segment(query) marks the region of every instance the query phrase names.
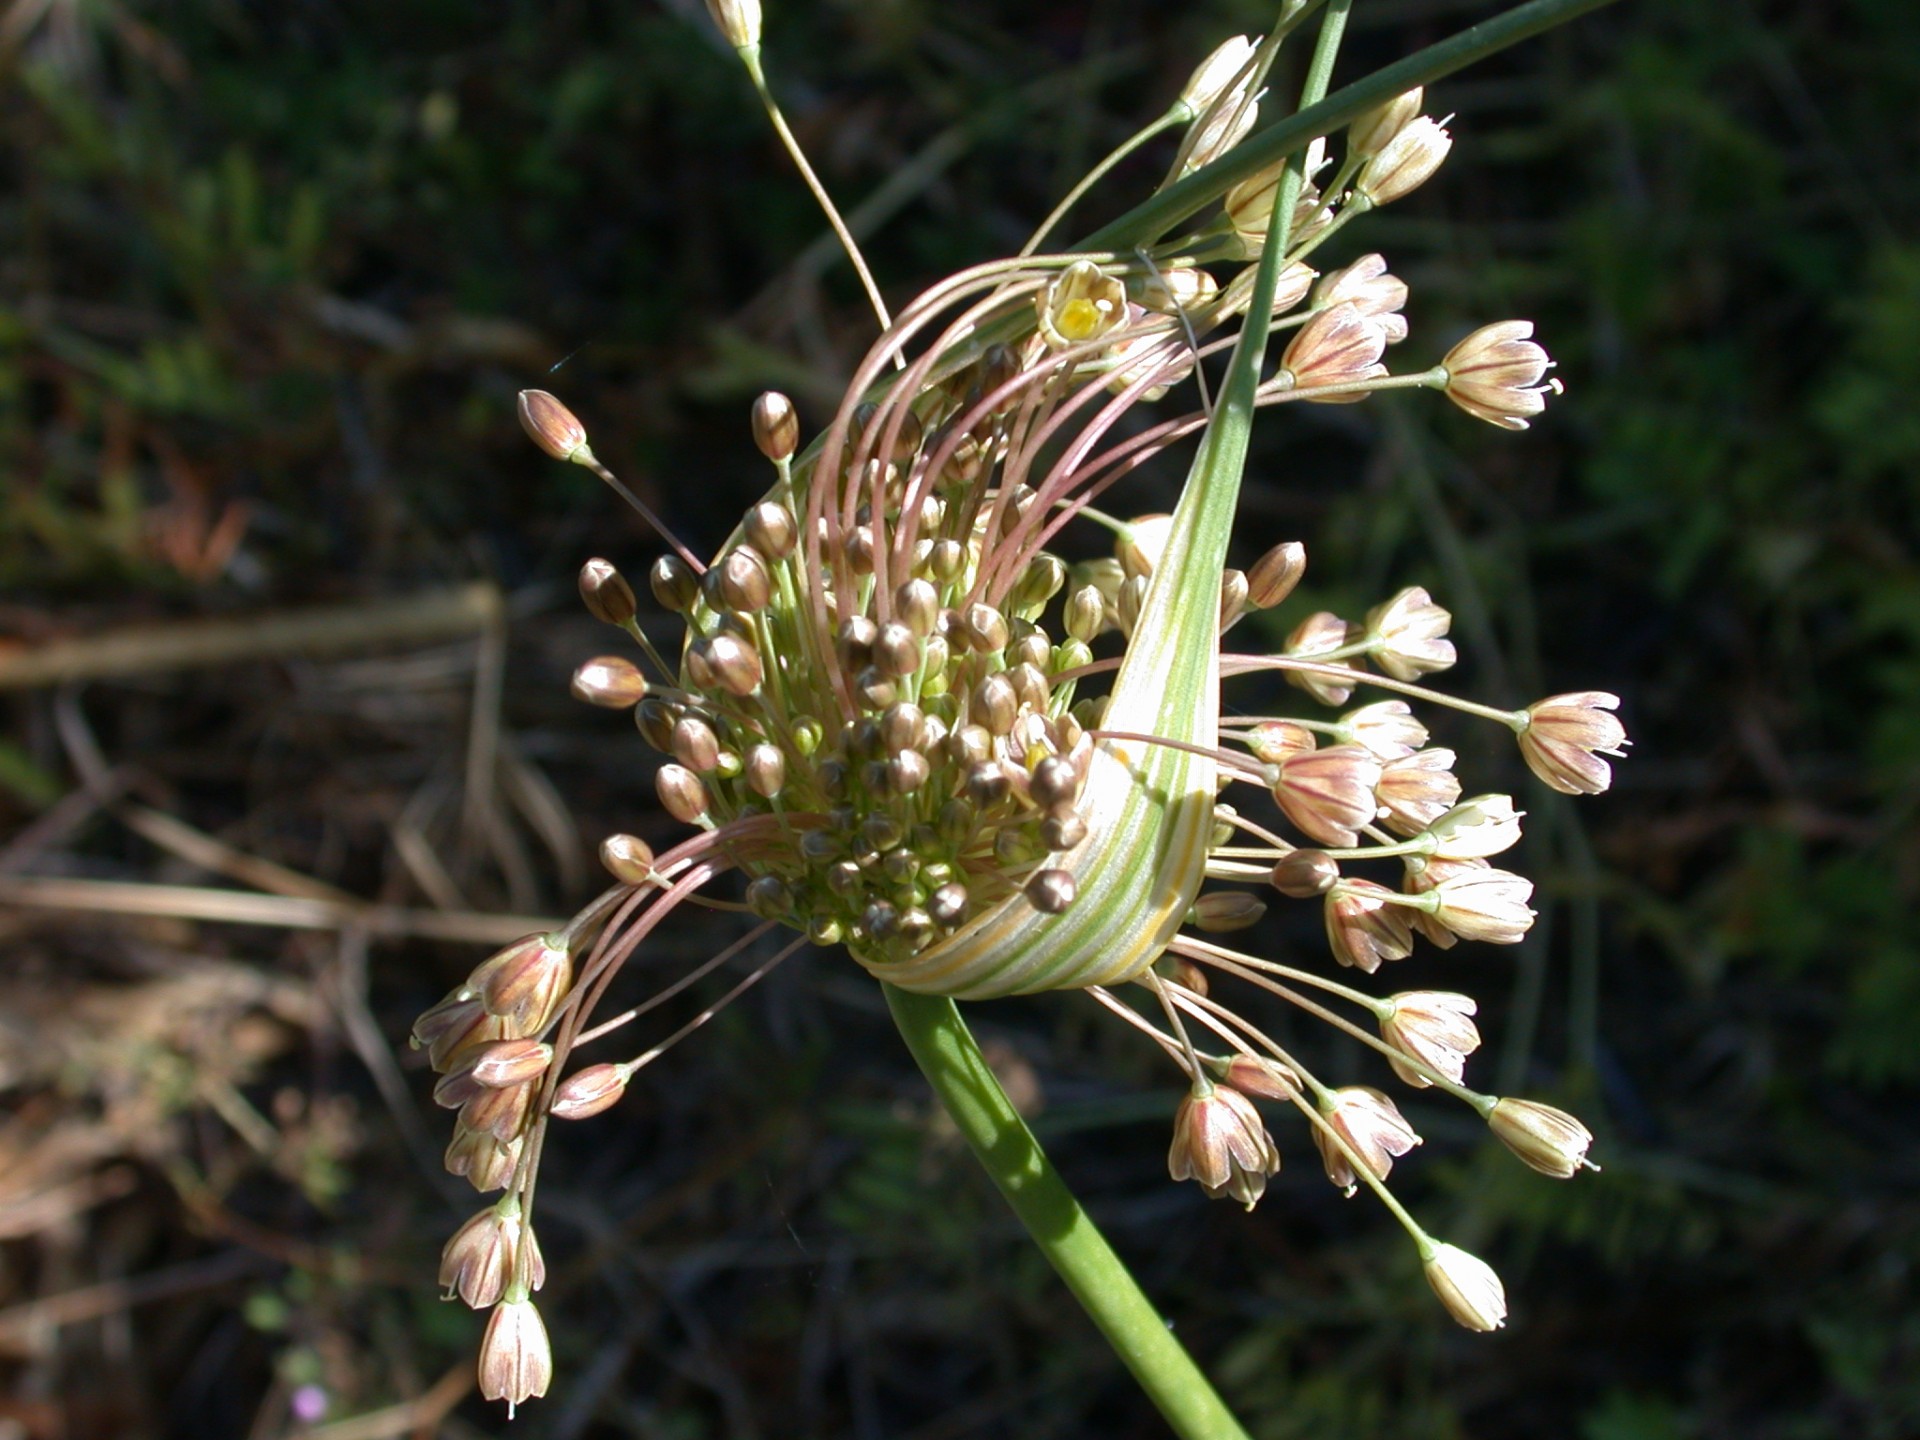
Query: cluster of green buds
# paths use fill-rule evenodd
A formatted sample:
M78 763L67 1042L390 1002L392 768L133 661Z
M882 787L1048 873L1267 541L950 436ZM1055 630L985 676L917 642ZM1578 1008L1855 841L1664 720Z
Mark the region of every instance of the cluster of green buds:
M805 447L793 405L773 393L754 404L751 435L774 480L709 562L676 541L647 576L652 598L685 625L677 663L643 629L636 592L608 560L590 559L579 575L583 601L636 647L581 664L572 689L589 703L629 711L660 763L658 799L692 834L659 856L628 835L602 847L615 884L561 932L511 946L421 1019L416 1035L442 1076L435 1098L460 1112L448 1168L504 1198L451 1241L441 1279L469 1305L495 1307L480 1365L485 1393L514 1403L544 1391L552 1367L530 1295L542 1271L528 1216L544 1125L611 1107L634 1075L803 945L834 946L891 986L961 999L1080 989L1162 1049L1182 1077L1169 1171L1252 1208L1281 1159L1260 1104L1296 1111L1335 1186L1375 1191L1411 1232L1435 1291L1455 1318L1477 1330L1502 1324L1505 1300L1490 1268L1423 1231L1386 1188L1391 1166L1421 1139L1383 1090L1330 1084L1211 991L1226 978L1324 1019L1375 1052L1401 1083L1458 1097L1533 1169L1566 1178L1586 1164L1587 1129L1548 1105L1469 1090L1462 1076L1479 1039L1467 995L1419 990L1376 996L1313 966L1280 964L1224 945L1278 897L1321 907L1332 961L1371 976L1426 944L1519 941L1532 921L1530 881L1492 864L1519 839L1521 815L1508 795L1466 795L1451 750L1433 746L1416 706L1447 708L1508 728L1540 779L1567 794L1602 791L1625 741L1610 694L1576 693L1504 710L1432 690L1427 680L1455 663L1448 613L1421 588L1402 589L1356 620L1321 611L1267 627L1284 645L1238 653L1222 640L1246 616L1286 605L1307 564L1300 543L1275 544L1243 573L1224 564L1234 498L1190 483L1174 514L1116 519L1108 498L1130 473L1209 424L1205 364L1232 346L1268 242L1278 171L1249 178L1202 229L1146 252L1025 255L972 268L933 286L888 323L825 429ZM1383 360L1407 335L1407 286L1373 253L1319 274L1306 261L1354 219L1431 177L1451 142L1412 91L1351 125L1337 166L1316 141L1279 263L1270 324L1293 332L1256 403L1354 403L1383 388L1433 388L1489 423L1521 429L1558 387L1523 320L1476 330L1428 369L1394 374ZM757 925L661 992L595 1025L598 1004L651 933L730 871ZM1270 48L1241 38L1203 65L1180 102L1190 129L1173 177L1227 150L1247 129ZM565 1071L573 1056L782 930L793 937L678 1030L628 1059ZM606 473L574 416L551 394L523 393L522 424L548 455ZM1222 716L1222 684L1253 672L1279 672L1311 701L1311 714ZM1070 560L1068 526L1106 530L1112 554ZM1145 418L1139 412L1190 385L1198 400Z

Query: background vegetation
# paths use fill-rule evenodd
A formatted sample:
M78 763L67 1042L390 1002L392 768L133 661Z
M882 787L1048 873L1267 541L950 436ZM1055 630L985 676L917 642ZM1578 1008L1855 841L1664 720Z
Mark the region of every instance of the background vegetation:
M1469 1337L1438 1313L1388 1218L1324 1184L1300 1135L1281 1134L1290 1165L1252 1217L1165 1181L1168 1076L1082 1003L995 1005L977 1013L1064 1167L1259 1436L1891 1439L1920 1431L1919 1014L1920 390L1920 12L1903 0L1672 0L1614 8L1438 89L1460 142L1439 181L1356 236L1414 282L1412 347L1433 354L1478 320L1536 318L1570 393L1527 437L1506 437L1426 402L1283 414L1263 432L1243 542L1308 541L1313 603L1357 607L1417 581L1455 609L1475 692L1510 702L1584 686L1619 691L1637 748L1612 795L1574 809L1528 790L1545 920L1525 947L1409 960L1396 980L1475 992L1499 1044L1480 1072L1583 1111L1606 1173L1560 1187L1493 1155L1477 1130L1423 1106L1409 1190L1436 1230L1498 1261L1515 1304L1507 1332ZM349 896L453 914L560 913L591 890L590 842L614 827L666 836L638 737L564 699L565 674L606 639L576 611L571 572L591 552L641 571L658 544L585 474L545 463L513 423L514 391L545 383L586 418L598 453L706 547L765 483L743 423L751 394L779 385L818 423L870 329L736 71L694 4L14 0L0 9L0 623L14 650L155 621L402 598L478 579L505 595L507 645L427 636L10 694L0 744L0 880L71 877ZM482 951L416 936L100 916L15 903L0 909L0 1436L476 1435L500 1423L466 1388L478 1323L432 1291L434 1255L471 1201L437 1172L442 1125L399 1035ZM527 1436L1149 1437L1163 1433L928 1108L870 986L830 956L784 971L553 1156L542 1193L561 1384L516 1425ZM1166 99L1223 35L1263 25L1253 0L1035 5L839 0L772 9L769 70L832 186L889 213L870 253L893 294L1017 243L1067 182ZM1346 74L1448 33L1489 11L1483 0L1361 0ZM662 947L665 965L724 943L725 917ZM1150 159L1088 204L1085 219L1153 183ZM1312 946L1312 923L1285 913L1259 943ZM1470 757L1489 785L1523 783L1511 755Z

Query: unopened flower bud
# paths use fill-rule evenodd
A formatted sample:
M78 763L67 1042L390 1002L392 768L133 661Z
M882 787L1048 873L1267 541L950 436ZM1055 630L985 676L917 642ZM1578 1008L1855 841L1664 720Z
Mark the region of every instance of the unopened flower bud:
M556 1089L549 1113L556 1118L572 1120L588 1118L603 1112L623 1098L629 1076L625 1065L600 1063L586 1067L563 1080Z
M540 1077L551 1063L553 1051L550 1045L528 1038L502 1040L484 1047L472 1061L471 1072L476 1082L489 1089L504 1089Z
M1193 116L1198 116L1235 87L1243 87L1248 77L1250 63L1258 47L1254 39L1243 35L1233 37L1222 43L1194 70L1180 94L1179 100Z
M1300 1077L1289 1066L1265 1057L1237 1053L1223 1061L1208 1063L1216 1077L1238 1091L1254 1097L1291 1102L1301 1093Z
M1399 129L1390 141L1366 162L1355 182L1356 192L1375 205L1383 205L1403 197L1429 179L1445 159L1452 143L1449 134L1440 123L1427 116L1420 116Z
M1424 1272L1435 1293L1453 1318L1469 1330L1489 1332L1504 1326L1507 1310L1504 1289L1497 1274L1484 1262L1465 1251L1446 1243L1428 1241L1432 1252L1423 1255Z
M1035 909L1045 914L1060 914L1071 906L1077 894L1077 883L1070 872L1062 869L1043 869L1035 873L1025 887L1026 896Z
M654 856L652 849L642 840L630 834L616 833L605 838L599 846L599 856L604 868L617 880L624 884L637 886L649 883L652 877Z
M786 773L786 759L784 751L772 744L762 743L749 748L743 772L749 786L756 794L769 799L780 794L784 786Z
M518 416L524 431L550 457L566 462L593 463L593 457L584 428L571 411L551 393L540 390L524 390L519 393L517 406Z
M1423 88L1416 87L1357 117L1350 125L1347 134L1347 149L1350 157L1365 160L1379 154L1420 112L1423 99Z
M1275 863L1270 876L1270 882L1276 890L1290 898L1302 899L1315 898L1327 892L1340 877L1339 863L1323 851L1310 849L1296 849Z
M586 561L578 575L579 592L585 607L594 618L611 625L623 627L635 618L637 607L634 592L612 563L599 557Z
M1579 692L1542 699L1526 709L1527 725L1518 735L1522 755L1531 770L1550 787L1565 794L1596 794L1607 790L1611 780L1611 767L1601 754L1623 759L1628 741L1622 724L1611 712L1619 708L1619 697L1605 692Z
M543 1029L572 982L572 961L564 937L558 934L534 934L514 943L480 963L468 982L479 995L488 1012L507 1021L517 1034L526 1035Z
M703 582L711 608L745 614L750 614L764 608L771 599L772 587L766 564L757 550L748 546L740 546L729 551L706 575Z
M656 776L656 791L663 807L676 819L689 824L696 823L707 814L710 802L705 787L697 775L682 765L670 764L661 767Z
M1486 1117L1494 1134L1530 1168L1556 1178L1570 1178L1582 1167L1593 1168L1585 1158L1594 1136L1575 1116L1553 1107L1524 1099L1502 1098L1495 1103Z
M619 656L601 656L585 662L573 673L569 691L575 698L600 707L614 709L629 709L645 698L649 687L645 677L631 661Z
M714 683L731 694L743 698L754 693L760 686L763 676L763 668L758 653L751 644L735 635L723 633L713 636L707 643L707 654Z
M1192 921L1200 930L1210 933L1228 933L1248 928L1257 923L1266 911L1266 905L1253 896L1241 891L1219 891L1200 896L1195 902L1191 914Z
M752 408L751 425L754 442L766 458L777 463L789 459L798 447L798 419L794 406L786 395L768 390L756 399Z
M1150 577L1163 554L1171 533L1172 517L1166 514L1153 514L1133 518L1119 533L1115 542L1115 555L1127 577Z
M1246 742L1249 751L1264 764L1279 765L1296 755L1313 751L1319 746L1316 733L1295 721L1271 720L1257 723L1248 734Z
M662 607L674 613L684 614L691 609L699 594L699 579L688 564L676 556L663 554L649 570L649 583L653 594Z
M1248 572L1248 602L1257 609L1268 609L1279 605L1289 597L1305 573L1307 556L1304 546L1298 542L1286 542L1267 551Z
M1401 311L1407 299L1408 289L1405 281L1389 272L1384 257L1377 253L1370 253L1340 269L1330 272L1313 288L1313 305L1316 310L1350 302L1364 315L1379 317Z

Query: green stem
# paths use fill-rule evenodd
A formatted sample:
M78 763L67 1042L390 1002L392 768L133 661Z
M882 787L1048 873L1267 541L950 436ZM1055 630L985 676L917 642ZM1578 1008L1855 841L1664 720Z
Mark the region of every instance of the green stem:
M882 985L893 1018L914 1057L952 1119L1036 1243L1177 1434L1185 1440L1248 1440L1248 1436L1139 1288L1133 1277L1064 1183L998 1083L951 999L913 993Z

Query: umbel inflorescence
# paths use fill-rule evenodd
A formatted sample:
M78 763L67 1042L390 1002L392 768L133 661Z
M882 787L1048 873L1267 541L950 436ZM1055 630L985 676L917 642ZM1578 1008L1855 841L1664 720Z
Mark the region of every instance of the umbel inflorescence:
M1569 795L1603 791L1625 740L1611 694L1565 694L1509 711L1445 695L1424 682L1455 663L1447 613L1421 588L1402 589L1356 620L1324 612L1298 617L1278 650L1231 645L1238 623L1286 602L1307 564L1299 543L1277 544L1244 573L1224 565L1233 491L1190 483L1173 516L1113 517L1127 475L1209 424L1208 359L1226 352L1257 295L1255 263L1278 244L1270 323L1289 338L1256 403L1356 403L1383 388L1435 388L1477 418L1520 430L1557 388L1524 320L1476 330L1427 369L1394 371L1385 360L1407 336L1407 287L1375 253L1320 272L1310 263L1356 219L1429 179L1451 144L1414 90L1310 149L1290 217L1275 215L1281 167L1240 183L1197 231L1143 252L1022 255L955 274L888 322L827 428L804 449L794 407L771 393L753 407L752 436L776 478L709 563L678 544L651 568L651 594L686 625L678 664L662 657L639 625L635 592L605 559L581 569L584 603L638 647L579 667L575 695L631 712L662 763L657 794L691 836L661 855L623 834L601 847L616 884L556 933L532 936L489 959L414 1027L440 1078L434 1098L458 1113L447 1168L500 1198L448 1242L440 1280L469 1305L492 1311L479 1365L484 1393L516 1403L546 1390L552 1365L533 1296L544 1275L529 1216L545 1127L608 1110L635 1074L803 945L833 946L894 987L967 999L1078 988L1165 1052L1186 1086L1173 1118L1170 1174L1253 1207L1281 1159L1261 1105L1295 1111L1336 1186L1373 1189L1411 1232L1436 1293L1461 1324L1491 1330L1506 1313L1499 1279L1478 1259L1428 1236L1386 1189L1391 1166L1421 1140L1384 1090L1328 1084L1213 990L1217 978L1299 1007L1371 1047L1398 1081L1458 1097L1532 1168L1564 1179L1584 1165L1590 1133L1564 1111L1466 1088L1464 1064L1480 1042L1470 997L1427 990L1376 995L1316 966L1241 953L1222 938L1253 924L1276 897L1320 907L1332 961L1372 977L1422 944L1515 943L1532 923L1531 882L1493 863L1519 839L1521 814L1505 794L1466 795L1451 751L1431 745L1421 710L1448 707L1508 728L1536 776ZM740 940L642 1002L595 1021L621 969L662 925L729 871L759 923ZM1187 126L1170 178L1195 170L1246 134L1273 45L1239 39L1208 59L1169 114ZM681 1028L627 1059L591 1059L589 1048L781 930L794 936ZM521 396L522 423L548 454L604 472L573 415L550 394ZM1310 702L1302 715L1223 714L1223 685L1254 671L1280 671ZM1110 531L1111 558L1070 562L1056 552L1069 525Z

